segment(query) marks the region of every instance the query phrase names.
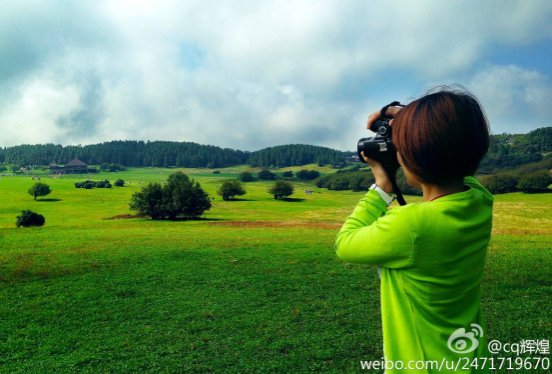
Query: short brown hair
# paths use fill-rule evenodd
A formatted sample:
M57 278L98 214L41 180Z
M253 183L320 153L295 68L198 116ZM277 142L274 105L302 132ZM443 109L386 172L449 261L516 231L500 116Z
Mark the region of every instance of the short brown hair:
M448 87L437 87L421 98L409 104L398 113L393 124L393 141L402 158L404 166L410 170L421 182L434 185L440 185L475 173L481 160L487 152L489 145L489 127L484 113L477 99L464 89L452 89Z

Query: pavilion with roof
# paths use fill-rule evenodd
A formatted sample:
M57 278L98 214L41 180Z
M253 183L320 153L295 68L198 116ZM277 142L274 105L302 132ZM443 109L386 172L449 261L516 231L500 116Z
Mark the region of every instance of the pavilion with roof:
M50 174L85 174L96 173L97 169L89 167L87 164L78 159L74 159L68 163L64 166L60 166L53 162L50 166Z

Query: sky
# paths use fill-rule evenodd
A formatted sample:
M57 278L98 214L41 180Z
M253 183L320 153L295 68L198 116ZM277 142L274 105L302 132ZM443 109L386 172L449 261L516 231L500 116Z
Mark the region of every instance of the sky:
M552 0L451 1L433 0L392 1L344 0L214 0L210 1L164 0L1 0L0 27L0 146L53 143L65 145L92 144L115 140L153 140L187 141L249 151L285 144L309 144L354 151L358 139L372 135L365 126L368 115L394 100L408 103L438 85L460 84L480 99L493 133L523 133L552 124Z

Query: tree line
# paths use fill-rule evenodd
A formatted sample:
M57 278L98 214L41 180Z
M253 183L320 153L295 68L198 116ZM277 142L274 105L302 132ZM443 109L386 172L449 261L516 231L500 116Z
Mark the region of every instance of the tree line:
M491 135L489 151L482 161L479 168L478 172L482 174L489 174L512 169L525 164L542 161L546 154L552 152L552 127L538 128L526 134L509 134Z
M549 192L548 187L552 182L552 177L551 173L552 167L552 155L548 155L542 161L526 164L510 170L497 173L490 175L485 175L480 178L480 183L493 194L498 194L522 191L528 193Z
M34 165L48 165L53 162L63 165L75 158L79 159L90 165L113 164L135 167L190 167L220 168L247 164L252 167L274 168L312 164L327 165L337 168L343 167L350 163L356 152L345 152L319 146L296 144L271 147L252 152L199 144L190 142L150 141L113 141L90 145L65 146L52 144L36 145L23 145L0 148L0 164L25 166ZM489 174L514 168L528 163L541 161L546 153L552 152L552 126L535 130L525 134L507 134L491 135L489 152L482 161L478 173Z
M48 165L54 162L62 165L76 158L90 165L121 165L135 167L181 167L192 168L196 167L219 168L246 164L255 167L273 167L296 166L315 163L320 165L345 166L347 157L351 156L353 152L343 152L324 147L298 144L272 147L253 152L244 151L199 144L190 142L148 141L113 141L92 145L65 146L52 144L38 145L23 145L0 148L0 163L14 165L26 166L33 165Z
M519 167L496 173L489 175L479 175L477 176L481 184L493 194L497 194L515 192L519 191L529 193L550 192L548 186L552 184L552 154L544 157L541 161L525 164ZM360 191L367 190L375 180L371 171L359 163L347 168L339 170L335 173L317 178L314 182L317 187L332 190L347 190ZM409 185L401 167L397 172L396 176L397 184L401 191L407 195L422 195L422 190Z

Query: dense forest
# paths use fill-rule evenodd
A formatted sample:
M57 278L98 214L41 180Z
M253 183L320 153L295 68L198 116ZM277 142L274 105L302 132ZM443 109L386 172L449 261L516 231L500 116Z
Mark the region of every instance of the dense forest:
M50 144L40 145L24 145L0 148L0 163L21 166L58 164L63 165L76 157L89 165L99 165L105 163L112 163L135 167L146 167L150 166L161 167L196 167L219 168L246 164L255 167L271 168L276 167L299 166L309 164L328 165L339 168L345 166L357 152L344 152L324 147L298 144L270 147L254 152L250 152L188 142L150 141L112 141L99 144L80 146L66 146ZM488 174L510 169L526 164L540 161L548 154L552 152L552 127L538 129L526 134L511 134L492 135L489 152L480 165L479 173Z
M262 150L250 153L247 164L254 167L264 167L266 168L277 167L298 166L315 163L321 166L326 165L330 165L336 167L342 167L346 165L346 160L356 153L350 152L343 152L323 147L308 145L285 145L283 146L270 147Z
M41 145L24 145L0 148L0 163L23 166L34 165L47 165L54 163L62 165L76 158L90 165L97 165L105 163L114 163L127 166L140 167L154 166L159 167L198 167L217 168L247 164L252 166L267 167L296 166L314 163L339 167L344 165L346 157L353 154L317 146L296 144L292 145L273 147L253 152L249 152L188 142L148 141L113 141L94 145L76 146L65 146L51 144Z
M246 163L248 156L247 152L233 150L187 142L179 142L157 141L152 142L136 141L113 141L99 144L82 146L64 146L51 144L41 145L24 145L4 148L0 150L0 161L6 164L29 165L48 165L54 162L62 165L76 158L90 165L98 165L104 163L115 163L127 166L149 166L166 167L170 166L189 167L224 167Z

